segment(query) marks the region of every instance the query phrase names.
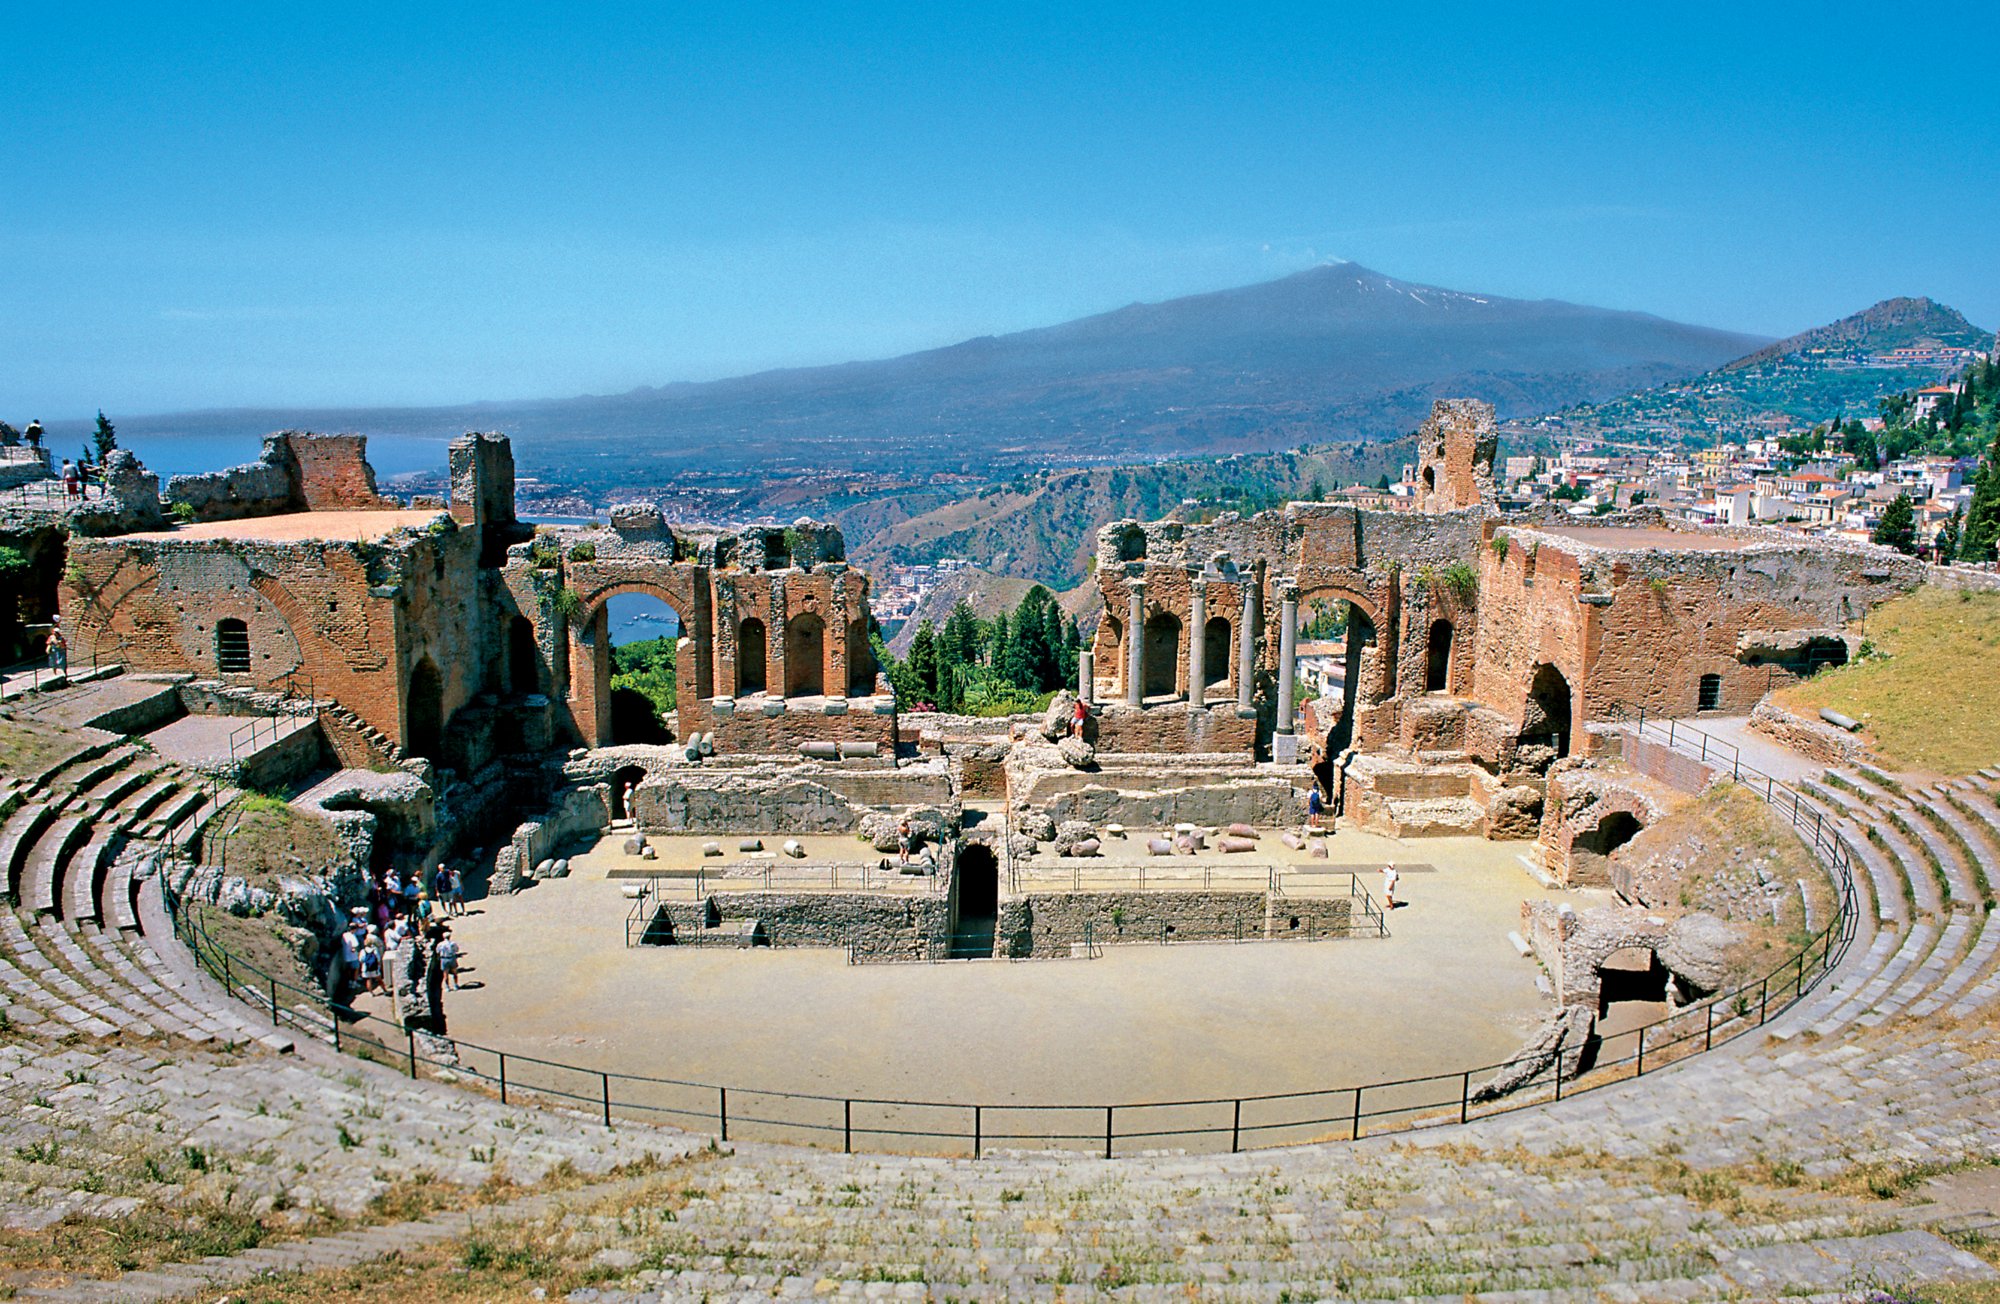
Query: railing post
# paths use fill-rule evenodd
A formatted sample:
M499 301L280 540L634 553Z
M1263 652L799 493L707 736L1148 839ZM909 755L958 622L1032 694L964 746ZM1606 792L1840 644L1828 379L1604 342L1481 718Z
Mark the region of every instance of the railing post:
M973 1155L975 1159L981 1157L983 1124L982 1111L982 1106L974 1104Z
M1114 1135L1113 1126L1115 1106L1106 1106L1105 1155L1106 1160L1113 1158L1113 1143Z
M228 951L224 950L221 952L223 964L223 982L226 991L233 995L233 982L230 955Z
M1759 1025L1762 1026L1766 1022L1768 1014L1768 976L1760 983L1760 1012Z
M1706 1008L1705 1032L1704 1037L1704 1052L1712 1048L1714 1002L1712 1000Z
M844 1099L843 1104L843 1153L852 1153L852 1099Z
M719 1099L719 1140L726 1143L728 1139L727 1106L727 1087L718 1087Z
M506 1071L506 1056L504 1052L499 1052L499 1063L498 1072L500 1101L505 1106L508 1102L508 1087Z
M1361 1135L1361 1103L1363 1088L1358 1085L1354 1090L1354 1096L1352 1112L1352 1123L1350 1140L1359 1140Z
M269 997L271 1009L271 1019L275 1029L279 1025L279 1018L277 992L277 983L275 977L269 979Z
M1560 1050L1555 1059L1555 1101L1560 1102L1562 1098L1563 1060Z
M1468 1120L1469 1114L1469 1088L1470 1072L1466 1071L1462 1076L1461 1113L1461 1124L1465 1124Z
M1644 1071L1645 1031L1645 1027L1641 1026L1638 1030L1637 1052L1635 1068L1635 1076L1642 1076Z
M410 1078L415 1079L419 1076L414 1033L414 1028L406 1025L406 1036L407 1040Z
M1231 1153L1238 1153L1240 1149L1240 1139L1242 1100L1239 1098L1234 1101L1234 1107L1232 1124Z

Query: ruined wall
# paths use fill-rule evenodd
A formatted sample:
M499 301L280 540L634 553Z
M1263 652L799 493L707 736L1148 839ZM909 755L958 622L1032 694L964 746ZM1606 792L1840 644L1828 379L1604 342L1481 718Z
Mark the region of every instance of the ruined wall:
M717 892L702 902L661 902L656 911L670 922L672 935L698 934L714 913L724 928L755 919L762 925L771 944L779 946L819 946L849 948L857 961L923 960L943 957L950 943L948 904L940 897L893 897L854 893L813 893L809 894Z
M1572 760L1558 764L1549 773L1539 841L1543 868L1566 887L1609 886L1612 880L1608 852L1592 844L1603 823L1616 813L1628 816L1640 829L1655 824L1685 798L1662 784L1626 767L1606 768L1595 762Z
M1100 945L1170 941L1275 940L1338 937L1346 935L1352 920L1353 899L1278 897L1263 892L1158 891L1150 892L1032 893L1002 900L996 926L996 954L1015 958L1065 956L1088 939Z
M356 434L325 435L286 430L266 437L259 460L217 472L170 477L166 498L189 506L199 521L235 519L310 510L363 510L400 508L400 503L377 493L373 471L365 457L366 437Z

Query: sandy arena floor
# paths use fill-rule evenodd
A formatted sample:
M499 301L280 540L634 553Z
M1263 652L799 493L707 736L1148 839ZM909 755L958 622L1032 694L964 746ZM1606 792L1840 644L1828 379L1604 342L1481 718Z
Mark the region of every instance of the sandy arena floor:
M1055 1102L1165 1098L1295 1090L1461 1069L1503 1061L1548 1006L1535 987L1536 967L1506 941L1524 898L1545 894L1515 858L1526 844L1459 838L1402 842L1366 833L1340 832L1329 863L1367 870L1364 882L1379 896L1375 871L1386 858L1406 866L1391 938L1304 943L1111 947L1101 959L850 966L838 950L626 949L623 926L630 904L607 870L634 863L608 842L575 860L571 878L538 883L515 896L477 901L455 929L466 950L469 988L447 996L451 1032L470 1041L587 1067L754 1087L934 1099ZM679 864L703 838L655 838L665 864ZM822 840L852 858L867 851L848 837Z

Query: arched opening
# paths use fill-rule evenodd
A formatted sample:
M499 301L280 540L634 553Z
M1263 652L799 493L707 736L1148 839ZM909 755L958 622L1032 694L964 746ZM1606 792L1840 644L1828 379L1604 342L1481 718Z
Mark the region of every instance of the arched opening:
M787 623L785 647L786 695L790 697L822 696L825 690L824 663L824 622L817 613L805 612L791 618Z
M610 744L666 744L677 737L678 649L683 627L678 612L668 602L647 592L615 594L606 604L606 625L609 643L610 676L609 683Z
M1232 662L1232 628L1229 620L1223 617L1212 617L1207 620L1204 633L1204 650L1203 667L1204 689L1230 682Z
M1425 682L1425 692L1448 692L1454 628L1450 620L1440 619L1432 623L1427 640Z
M738 695L750 695L766 692L768 653L766 627L762 619L751 617L742 621L738 627L737 650L737 667Z
M1114 694L1122 694L1124 682L1125 661L1122 624L1118 618L1106 614L1103 618L1103 628L1106 634L1102 652L1094 662L1094 674L1101 680L1108 680L1112 683Z
M1708 673L1699 677L1697 709L1701 711L1712 711L1720 709L1722 702L1722 676L1717 673Z
M539 652L532 622L523 616L515 616L509 623L508 640L510 689L516 695L531 695L540 691Z
M848 623L845 651L847 680L847 692L850 697L864 697L873 695L875 684L875 663L865 621L858 620Z
M1631 946L1613 952L1597 965L1600 984L1599 1003L1600 1037L1607 1038L1664 1014L1668 973L1651 947Z
M992 849L980 843L967 843L960 849L955 865L958 906L950 951L952 958L987 958L992 955L998 907L998 867Z
M441 758L444 729L442 681L437 666L426 656L412 670L408 684L406 706L405 750L414 755L436 760Z
M1172 613L1160 612L1148 619L1145 626L1143 657L1143 695L1149 697L1175 695L1178 680L1181 622Z
M1421 477L1424 490L1427 494L1435 491L1436 485L1436 476L1434 467L1427 466L1423 468Z
M1346 641L1341 692L1341 713L1329 732L1327 744L1328 757L1336 757L1352 745L1364 655L1377 646L1377 632L1373 621L1360 607L1350 603L1345 623Z
M1553 746L1557 758L1569 756L1572 724L1572 696L1567 680L1553 664L1543 663L1535 671L1524 708L1521 741Z
M248 628L241 619L225 618L217 623L215 630L215 649L218 671L223 674L248 674L252 668Z
M627 766L619 769L612 776L610 786L610 803L613 820L635 819L632 803L633 796L638 786L646 778L646 771L641 766Z

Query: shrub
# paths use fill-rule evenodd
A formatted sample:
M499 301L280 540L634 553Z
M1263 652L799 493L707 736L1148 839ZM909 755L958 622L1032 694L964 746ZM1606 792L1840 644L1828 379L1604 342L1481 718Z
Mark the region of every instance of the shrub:
M555 592L551 600L553 611L565 620L575 623L584 615L585 605L582 595L573 587L564 586Z
M579 563L594 561L597 555L596 546L593 542L586 541L577 543L569 551L568 556L570 561Z

